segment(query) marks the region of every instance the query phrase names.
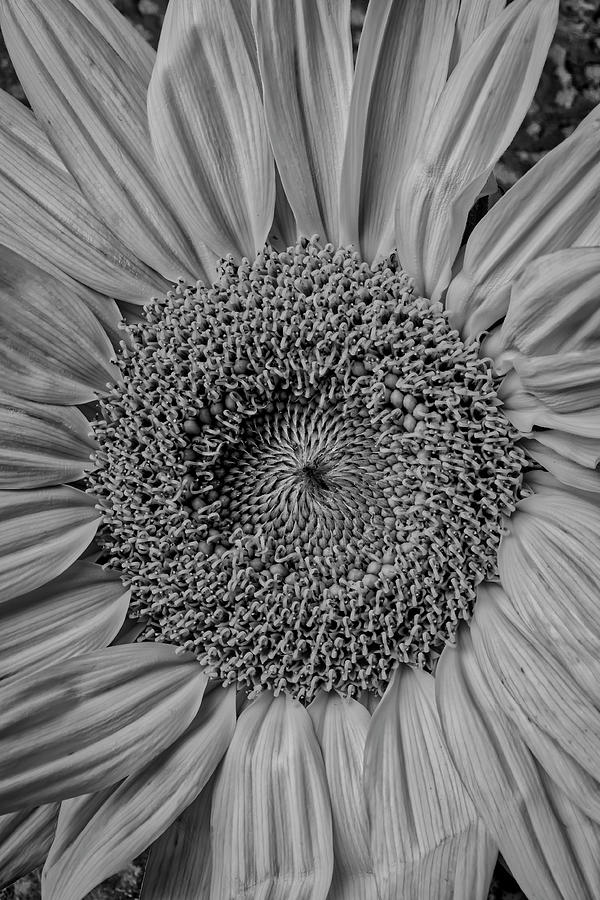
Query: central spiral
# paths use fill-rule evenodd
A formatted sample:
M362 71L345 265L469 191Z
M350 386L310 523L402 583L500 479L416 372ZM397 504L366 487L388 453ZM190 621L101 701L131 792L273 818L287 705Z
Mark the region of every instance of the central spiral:
M358 413L347 403L297 402L294 398L277 401L273 412L255 417L245 430L238 448L223 459L218 489L224 513L234 522L260 529L266 537L283 536L291 545L294 540L305 554L322 550L320 543L342 553L351 538L364 538L366 533L384 530L382 513L385 505L380 482L385 476L386 465L378 450L379 431L372 426L366 409Z
M247 689L252 696L266 688L309 702L320 688L352 696L364 690L382 694L398 661L432 669L445 643L453 641L459 622L471 618L478 582L494 576L504 517L520 498L525 455L516 444L518 434L503 415L490 362L480 358L478 342L463 343L440 304L415 295L411 281L393 256L370 268L351 249L322 245L313 237L281 252L266 247L253 261L224 259L214 286L183 287L146 307L146 320L131 326L118 362L124 378L101 403L101 416L93 426L99 447L89 485L103 514L98 537L106 564L117 568L132 591L130 613L146 623L141 639L174 642L193 654L212 676Z

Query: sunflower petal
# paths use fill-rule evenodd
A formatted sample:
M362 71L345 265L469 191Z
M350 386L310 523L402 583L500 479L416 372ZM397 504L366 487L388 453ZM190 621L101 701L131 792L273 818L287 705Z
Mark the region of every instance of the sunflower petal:
M0 391L0 489L27 488L59 484L80 479L92 467L90 455L94 447L94 442L90 435L90 426L84 415L76 408L33 403L12 398Z
M331 812L324 763L309 715L299 702L283 695L276 698L265 691L241 713L234 736L217 778L214 792L211 824L212 844L212 869L211 900L228 900L233 896L243 895L244 900L258 900L267 896L272 900L299 900L309 896L315 900L325 900L332 877L333 859Z
M567 458L535 439L522 439L520 443L529 455L559 479L563 484L589 491L600 492L600 473L597 469L583 466ZM534 437L538 436L539 432L533 432Z
M202 790L228 746L235 727L235 687L224 690L217 688L204 697L200 710L188 729L156 758L115 787L98 806L94 795L79 797L62 802L55 839L45 864L42 880L46 900L79 900L104 879L118 871L156 839Z
M70 405L86 402L105 392L107 383L118 379L118 371L110 362L113 352L109 340L96 319L79 297L59 282L5 247L0 246L0 373L3 391L28 399Z
M0 6L0 24L17 73L39 121L92 208L109 229L140 259L172 280L182 275L193 280L204 275L202 264L173 212L167 193L158 179L147 127L146 106L147 79L140 72L139 55L132 42L134 63L127 62L114 46L114 27L97 27L100 16L82 12L76 5L58 0L47 0L42 4L29 0L8 0ZM128 42L130 32L123 30L121 39Z
M100 790L141 769L170 745L188 726L198 711L207 679L193 657L178 653L174 647L157 644L136 644L112 647L75 657L36 672L32 671L0 683L0 809L8 811L35 803L42 803Z
M210 821L215 774L213 775L200 794L165 831L152 845L145 868L140 900L208 900L210 893L211 870Z
M501 610L517 628L527 628L530 640L553 648L553 654L596 704L600 674L600 617L597 601L597 581L600 577L600 565L594 548L600 540L600 510L579 498L541 486L535 496L524 499L510 521L499 551L500 579L508 597L502 599ZM554 730L547 739L539 728L534 731L535 747L529 736L523 736L551 774L591 817L600 822L600 786L586 771L589 767L570 760L556 745Z
M58 803L24 809L17 812L0 816L0 887L10 884L43 864L53 839L58 811Z
M332 809L334 864L333 879L326 900L377 900L378 894L370 853L368 815L363 787L363 759L365 743L371 717L363 705L352 699L344 699L332 692L321 692L308 708L323 753Z
M512 286L508 310L494 343L496 351L514 348L529 357L544 356L560 352L582 351L597 347L600 337L600 311L598 303L600 292L600 247L577 247L542 255L528 264ZM497 361L497 351L493 358Z
M90 22L99 33L113 48L122 60L128 63L145 83L149 82L156 55L155 51L128 19L119 13L112 4L97 0L69 0Z
M453 897L467 897L484 900L487 895L497 853L461 783L444 743L435 706L433 677L422 671L402 666L396 672L393 680L372 718L365 749L365 788L371 825L371 847L380 897L384 900L407 896L419 900L448 900Z
M360 42L353 85L341 182L341 244L352 243L362 251L363 258L370 261L378 254L387 254L394 245L394 202L397 188L428 130L430 116L446 80L459 0L409 0L399 3L388 0L376 0L368 5Z
M416 280L418 291L438 300L450 281L452 265L460 246L469 211L499 157L511 141L533 98L556 25L559 0L516 0L494 19L466 53L452 73L430 117L423 145L414 162L400 182L396 202L396 244L402 264Z
M72 487L65 486L25 491L0 491L0 596L3 602L45 584L67 568L90 543L98 527L99 515L94 506L94 500L87 494Z
M466 336L480 333L502 317L507 311L511 281L521 273L528 262L544 254L576 245L583 246L598 245L600 239L600 106L588 115L570 137L552 150L520 179L492 208L474 229L467 242L462 269L450 284L446 298L446 306L450 313L452 323ZM548 184L552 184L552 191L547 190Z
M457 63L483 31L504 9L506 0L461 0L455 28L450 64L450 72L454 69Z
M600 779L599 752L600 717L596 705L598 671L592 680L593 671L583 671L586 663L571 656L580 671L569 669L562 653L560 658L531 630L523 626L506 601L506 595L498 585L490 585L479 597L472 626L473 646L480 666L490 684L498 704L514 723L523 740L553 779L567 792L576 784L574 762L587 775L586 784L597 783L589 801L584 799L586 811L598 817L598 783Z
M200 4L192 0L169 4L161 33L157 59L148 92L148 116L152 142L163 181L179 204L189 226L199 231L203 241L218 255L235 254L252 257L263 246L272 223L275 197L274 163L267 133L261 96L249 45L244 32L251 33L249 4L243 0L208 0Z
M444 736L453 759L480 815L519 884L530 900L564 900L569 897L593 900L593 895L586 889L585 876L580 869L577 855L555 813L554 806L545 789L543 777L534 759L494 697L475 656L468 627L459 628L456 647L447 646L442 653L436 672L436 697Z
M38 259L51 261L77 280L104 294L145 303L156 293L165 293L171 286L136 258L106 227L96 215L65 168L42 130L29 110L7 93L0 91L0 195L4 214L0 223L0 242L36 263Z
M593 469L597 467L600 462L600 441L596 438L588 438L548 429L549 430L536 430L533 435L537 441L557 454L582 466Z
M117 634L126 616L129 596L118 577L89 562L78 561L54 580L27 594L8 600L0 599L2 626L0 637L0 677L23 671L27 667L53 664L76 654L106 647Z
M600 407L596 406L582 410L560 412L552 409L539 398L529 391L525 391L520 377L516 371L511 370L498 387L498 397L503 401L503 411L507 418L523 433L530 432L536 426L555 429L562 432L592 439L600 439Z
M300 233L307 236L317 233L337 244L339 239L339 215L340 175L353 72L349 0L252 0L252 17L257 43L267 125L277 166Z

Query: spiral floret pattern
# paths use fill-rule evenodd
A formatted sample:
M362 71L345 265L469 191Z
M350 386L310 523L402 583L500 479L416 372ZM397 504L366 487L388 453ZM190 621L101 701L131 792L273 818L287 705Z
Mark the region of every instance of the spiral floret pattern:
M267 246L253 261L224 259L214 286L181 287L146 308L146 320L130 327L118 361L124 378L104 401L95 429L99 447L91 486L104 516L99 538L108 565L118 567L132 590L131 614L146 620L145 639L170 641L193 653L215 678L247 688L252 696L266 688L309 702L321 687L351 696L365 690L382 694L398 661L432 669L445 643L452 642L459 622L471 618L477 583L494 576L503 523L521 497L525 455L517 444L519 435L503 414L489 360L480 358L477 340L465 345L440 305L415 295L412 282L393 256L371 267L350 249L321 244L315 236L281 252Z

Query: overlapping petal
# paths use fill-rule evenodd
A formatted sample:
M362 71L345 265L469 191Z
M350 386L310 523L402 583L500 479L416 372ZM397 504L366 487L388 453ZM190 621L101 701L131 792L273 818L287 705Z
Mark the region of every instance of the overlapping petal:
M40 667L55 663L79 653L106 647L118 633L126 616L130 592L124 588L118 575L104 570L101 566L85 561L77 561L58 577L34 591L10 599L0 598L0 614L3 622L0 637L0 677L23 671L29 666Z
M556 451L536 438L543 437L545 433L535 430L531 439L521 439L520 444L528 454L563 483L583 490L600 492L600 472L596 469L600 459L600 442L595 441L595 461L592 467L586 467Z
M145 868L140 900L208 900L210 895L211 869L210 823L215 775L213 775L200 794L165 831L151 847Z
M53 839L58 811L58 804L50 804L42 806L23 809L17 812L0 815L0 887L10 884L43 864Z
M551 151L520 179L493 207L474 229L467 242L462 268L449 286L446 302L453 323L465 336L476 334L490 327L506 313L511 283L531 260L550 252L574 246L591 246L600 244L600 106L588 115L569 138Z
M486 182L495 163L512 139L532 100L555 28L558 12L558 0L515 0L485 29L458 63L437 101L414 163L401 179L396 200L396 244L402 265L415 277L419 292L438 300L450 281L451 268L461 243L469 210Z
M0 597L5 601L45 584L67 568L80 555L95 535L100 519L91 496L72 487L65 486L24 491L14 490L0 491Z
M91 208L76 184L63 165L32 113L22 104L5 92L0 92L0 199L4 213L0 223L0 242L37 264L52 263L76 279L107 295L139 302L147 302L153 294L166 292L171 286L147 266L140 262L107 228Z
M507 596L500 596L490 612L503 616L517 633L515 647L520 653L527 644L534 644L536 659L543 670L539 683L540 691L551 681L557 707L569 694L580 693L576 705L582 716L589 705L600 708L600 615L597 602L597 584L600 577L600 563L595 549L600 541L600 507L564 490L554 490L541 485L535 495L522 501L509 524L509 530L500 547L499 558L500 577ZM600 822L600 788L597 765L574 752L575 742L590 736L595 714L586 719L582 734L575 737L569 734L568 721L557 714L557 722L536 717L528 719L524 737L552 776L592 819ZM551 646L553 662L551 666L544 661ZM490 618L489 602L483 611ZM523 681L532 675L522 672Z
M161 834L187 805L195 799L205 785L228 746L235 727L235 687L224 689L218 687L204 697L199 712L187 730L159 755L107 793L87 795L62 802L55 838L47 858L42 878L45 897L49 900L81 900L96 884L122 868Z
M497 852L461 782L444 743L435 704L433 676L404 666L398 669L385 695L373 715L365 748L365 786L371 826L371 848L380 900L409 897L415 900L449 900L461 897L484 900L487 895Z
M335 691L321 692L308 708L323 755L332 810L334 862L333 877L327 900L378 900L377 888L370 851L369 824L363 782L363 760L365 743L371 717L367 709L355 700L338 696Z
M163 181L180 207L190 228L220 257L229 253L253 257L264 243L272 223L275 197L274 163L267 133L261 94L252 57L250 7L247 0L208 0L200 4L192 0L179 0L169 5L161 34L157 58L148 92L148 116L152 142Z
M0 391L0 489L28 488L60 484L80 479L91 467L90 455L94 447L94 442L90 434L90 423L77 408L34 403L14 398Z
M113 353L110 341L92 312L74 291L5 247L0 246L0 375L3 391L29 400L72 405L93 400L105 392L108 382L118 380L118 370L110 363Z
M580 864L579 848L574 846L556 813L553 795L545 789L545 776L509 719L499 705L476 659L469 630L465 625L458 631L456 647L447 646L442 653L436 672L436 696L444 737L453 759L480 815L496 841L504 858L529 900L593 900L595 895L587 878L587 869Z
M231 745L223 761L214 790L211 823L212 847L212 867L211 900L228 900L237 894L247 900L258 900L267 896L272 900L325 900L332 878L333 856L331 810L323 759L309 715L299 702L282 694L275 698L266 691L241 713Z
M0 22L17 73L38 120L92 208L108 228L140 259L170 279L182 276L192 279L204 276L201 245L194 246L174 213L170 199L157 174L147 127L146 99L149 71L141 59L137 44L132 43L132 64L123 57L130 32L124 29L118 42L115 36L115 28L106 14L90 12L90 3L66 3L62 0L46 0L43 4L30 0L7 0L0 8Z
M450 72L457 63L482 32L505 7L506 0L461 0L455 27L453 44L450 62Z
M35 803L45 803L103 789L138 771L173 743L189 725L198 711L207 679L194 657L178 653L173 646L148 643L113 647L77 656L38 671L30 671L0 683L0 811L7 812Z
M525 390L521 377L515 370L511 370L505 377L498 389L498 397L503 401L503 412L518 429L524 433L530 432L535 426L552 429L558 432L596 440L600 438L600 407L596 405L584 409L561 411L552 408L533 392Z
M353 74L349 0L252 0L252 18L257 44L267 124L275 158L284 188L301 234L309 236L315 233L337 244L339 239L340 176Z
M431 113L446 81L456 17L459 5L458 0L408 0L402 3L391 0L375 0L368 5L358 51L341 180L340 204L341 243L355 243L365 260L370 261L377 255L389 252L394 245L394 199L404 173L411 163L428 129Z

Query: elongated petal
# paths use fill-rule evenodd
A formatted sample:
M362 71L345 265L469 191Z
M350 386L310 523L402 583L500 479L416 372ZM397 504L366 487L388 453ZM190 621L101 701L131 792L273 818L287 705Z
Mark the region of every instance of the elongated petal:
M90 455L94 447L94 442L90 435L90 426L84 415L76 408L33 403L13 398L0 391L0 489L25 488L59 484L80 479L91 467Z
M527 265L512 286L509 306L502 325L495 338L493 348L486 344L486 352L492 351L498 372L499 353L513 348L530 357L543 356L558 352L581 351L597 346L600 336L600 307L598 303L600 292L600 247L577 247L542 255Z
M71 564L91 541L98 527L99 514L90 495L71 487L54 487L27 491L0 491L0 597L4 601L47 583Z
M428 129L431 113L446 81L455 23L459 3L455 0L408 0L402 3L391 0L374 0L368 7L358 52L341 180L341 243L354 243L368 262L378 253L388 253L394 245L394 202L398 187Z
M209 0L200 4L192 0L180 0L169 5L161 34L157 58L148 93L148 115L152 142L163 180L187 217L188 226L198 231L203 241L218 255L230 253L251 257L264 243L272 223L275 194L274 166L254 64L244 32L251 33L249 3L244 0Z
M553 803L544 788L544 780L534 759L510 721L500 708L476 660L468 628L464 626L458 630L456 647L447 646L442 653L436 672L436 696L444 737L453 759L480 815L496 841L505 860L529 900L563 900L570 898L592 899L575 852L555 812Z
M0 809L5 811L100 790L141 769L170 745L188 726L198 711L207 679L193 657L177 653L173 646L153 644L136 644L113 647L78 656L36 672L32 671L0 683Z
M93 795L75 798L62 803L55 838L45 865L42 879L46 900L81 900L95 885L122 868L161 834L187 805L195 799L205 785L228 746L235 727L235 688L224 689L218 688L204 697L200 710L188 729L154 760L119 784L98 806Z
M522 439L521 445L531 457L552 473L564 484L579 488L583 490L600 492L600 472L595 468L586 467L570 459L565 458L562 454L557 452L535 439ZM537 436L538 432L532 433Z
M553 411L571 413L597 408L600 395L600 338L594 347L587 351L577 350L550 354L546 356L530 358L519 355L514 359L514 367L519 376L524 390L538 398Z
M451 268L461 243L469 210L489 176L495 163L512 139L532 100L555 28L558 12L558 0L517 0L493 20L458 63L440 96L429 121L425 139L415 161L400 182L396 203L396 244L402 264L416 280L418 291L438 300L450 281Z
M209 900L211 875L210 819L215 775L213 775L200 794L165 831L152 846L145 868L140 900Z
M149 82L156 55L155 51L128 19L119 13L113 5L102 0L69 0L90 22L99 33L113 48L122 60L128 63L136 72L141 80L145 83Z
M498 396L503 402L503 412L518 429L524 433L529 432L536 426L553 429L562 432L596 440L600 437L600 407L595 406L581 410L563 412L553 409L532 393L525 390L521 378L515 370L511 370L500 385L498 391Z
M46 666L83 652L106 647L119 631L127 613L129 593L123 586L118 575L104 571L102 567L88 562L78 561L58 577L34 591L8 600L0 598L0 613L2 625L0 636L0 676L21 672L28 666Z
M309 236L315 233L337 244L339 240L339 216L340 176L353 74L349 0L252 0L252 18L256 37L267 124L275 158L284 188L301 234Z
M416 900L448 900L461 897L485 900L498 851L485 830L451 760L443 740L435 704L433 677L422 671L401 666L372 718L365 749L365 785L371 825L371 846L380 897L384 900L407 896Z
M109 340L94 316L79 297L55 279L4 247L0 246L0 377L3 390L16 396L44 402L74 405L92 400L106 391L107 382L118 380L118 371L110 362L113 353Z
M593 110L572 135L551 151L521 178L492 208L474 229L467 242L462 269L449 286L446 302L453 323L465 336L479 333L500 319L507 312L510 282L521 273L528 262L543 254L573 246L589 246L600 244L600 112Z
M39 807L28 808L21 811L0 816L0 887L10 884L43 864L53 839L58 811L58 804L50 804Z
M566 791L573 787L574 761L587 775L586 782L600 782L598 750L600 727L594 687L589 689L594 670L581 674L569 670L563 661L529 629L521 627L518 619L512 612L500 587L492 584L479 598L472 629L474 649L480 666L489 682L499 705L514 722L522 738L554 780ZM590 801L585 801L586 810L597 813L597 786ZM582 670L585 664L580 660L579 666ZM596 665L595 684L598 678Z
M450 71L454 68L458 61L467 51L481 33L505 7L505 0L461 0L455 28L450 64Z
M334 691L320 693L308 708L323 753L332 809L334 864L333 877L327 900L378 900L377 888L370 851L368 814L363 784L363 760L365 743L371 717L368 711L355 700L341 698Z
M147 302L155 293L165 293L171 285L137 259L106 227L93 211L76 184L65 168L31 112L7 93L0 91L0 199L4 210L0 224L0 242L35 262L31 254L50 260L76 279L105 294L139 302Z
M7 0L0 9L0 24L17 73L34 111L67 168L72 174L89 203L106 226L139 258L171 279L203 277L202 263L172 210L169 198L157 175L149 138L146 115L146 94L148 83L138 67L139 57L131 65L114 47L114 31L109 41L106 27L96 28L98 16L86 15L74 4L58 0L47 0L42 4L29 0Z
M562 433L552 429L536 430L534 436L537 441L566 459L571 460L587 468L596 468L600 462L600 440L593 438L587 438L575 435Z
M299 702L281 695L277 699L265 692L241 713L231 745L225 757L215 785L211 822L212 844L212 869L211 900L228 900L237 894L247 900L258 900L267 896L272 900L325 900L332 877L333 861L331 812L323 759L309 715Z

